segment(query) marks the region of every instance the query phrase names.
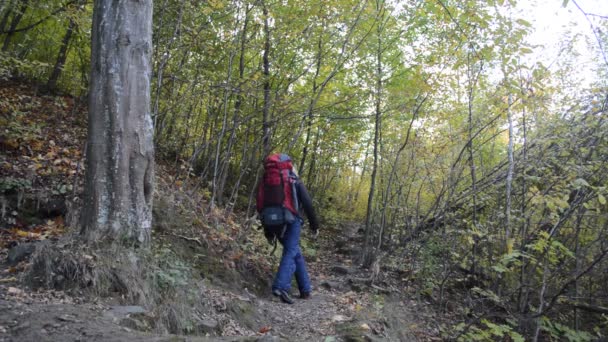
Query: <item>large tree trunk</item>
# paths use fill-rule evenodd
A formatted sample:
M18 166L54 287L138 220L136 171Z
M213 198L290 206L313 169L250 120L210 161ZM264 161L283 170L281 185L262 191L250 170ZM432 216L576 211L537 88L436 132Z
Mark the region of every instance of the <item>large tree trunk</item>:
M150 112L150 90L152 39L152 0L133 1L129 0L96 0L94 7L91 56L91 71L85 193L81 232L90 243L104 240L136 243L144 246L149 244L152 219L152 203L154 179L154 159L153 130Z

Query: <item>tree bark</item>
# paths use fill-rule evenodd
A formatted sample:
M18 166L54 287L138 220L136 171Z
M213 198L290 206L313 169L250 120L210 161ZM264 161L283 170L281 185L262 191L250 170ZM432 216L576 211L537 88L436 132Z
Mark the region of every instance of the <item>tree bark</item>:
M11 22L9 29L9 31L6 36L3 44L2 51L5 52L7 51L10 44L10 42L14 34L16 29L24 14L27 9L28 4L30 0L22 0L21 5L19 9L15 14Z
M270 43L270 31L268 19L269 13L266 5L264 1L262 1L262 6L264 21L264 32L265 36L264 40L263 63L263 74L264 78L263 93L263 135L263 156L270 154L270 124L269 120L270 100L270 67L269 63Z
M2 19L0 19L0 33L4 31L9 18L11 13L12 13L13 1L11 0L6 6L6 10L3 5L0 12L1 13L5 13L2 15Z
M150 92L152 37L152 0L131 1L127 0L96 0L94 4L91 55L91 71L87 152L84 203L81 233L90 244L103 240L133 243L142 246L149 245L152 222L152 204L154 181L154 159L153 130L150 112Z
M70 17L69 23L60 48L57 59L50 77L47 83L47 88L50 90L54 90L56 87L57 81L63 69L67 56L69 46L74 30L76 27L76 22Z
M322 42L321 35L318 40L317 46L318 50L317 51L316 68L314 77L312 81L312 91L311 98L304 117L307 127L307 131L301 158L299 166L300 170L300 177L304 179L305 168L305 164L308 152L308 146L310 141L313 119L314 118L313 113L317 98L316 94L318 93L317 78L319 75L321 67L323 54L322 47L323 47ZM325 30L325 23L323 20L323 27Z
M228 140L223 164L220 171L220 176L218 196L218 201L220 204L224 203L224 195L227 180L230 169L230 162L232 151L236 138L237 128L239 125L239 119L243 102L242 87L244 77L245 65L245 60L248 24L249 20L249 14L252 8L246 5L244 16L244 21L241 33L240 42L240 48L238 81L235 92L236 96L232 119L232 127L230 136Z
M369 266L373 263L373 259L372 232L373 205L378 166L378 162L381 116L381 94L383 85L382 82L382 45L381 32L382 28L378 24L377 29L378 38L376 56L376 71L375 110L373 158L370 189L368 199L366 215L363 255L362 262L365 267ZM376 10L379 18L383 8L378 1Z
M514 166L514 159L513 155L514 143L514 136L513 123L510 106L512 105L511 96L509 93L508 102L507 114L508 122L508 130L509 134L508 149L508 167L506 183L506 202L505 215L506 219L505 226L505 239L504 243L505 253L510 253L510 247L509 241L511 237L511 194L513 178Z

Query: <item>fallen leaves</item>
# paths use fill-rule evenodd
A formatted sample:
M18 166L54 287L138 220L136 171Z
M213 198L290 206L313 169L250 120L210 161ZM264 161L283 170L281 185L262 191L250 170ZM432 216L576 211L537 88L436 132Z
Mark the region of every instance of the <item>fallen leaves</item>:
M44 224L36 226L31 229L26 231L15 227L8 230L11 235L8 239L0 240L2 242L6 245L8 241L17 241L21 242L40 241L57 237L64 233L65 229L64 222L62 217L58 217L52 220L47 220Z
M81 115L75 115L72 98L41 96L28 86L8 83L0 86L0 124L3 128L0 132L0 168L2 175L0 179L0 191L16 194L22 199L28 200L43 201L53 196L63 196L71 191L72 187L84 172L82 147L86 136L86 126ZM5 228L17 225L21 231L13 231L10 235L25 239L38 239L43 238L16 223L29 214L21 210L19 203L8 202L7 210L17 210L19 214L1 218L0 222ZM78 112L87 110L82 106Z

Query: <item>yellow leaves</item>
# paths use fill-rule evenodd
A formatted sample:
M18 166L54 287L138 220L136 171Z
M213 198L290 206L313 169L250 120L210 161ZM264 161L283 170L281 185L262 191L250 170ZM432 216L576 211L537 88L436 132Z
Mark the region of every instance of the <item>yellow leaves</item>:
M14 149L18 149L19 147L19 142L13 139L8 139L1 141L1 145L5 147L5 148Z
M13 277L9 277L11 278L6 278L0 279L0 283L16 282L17 280L17 278Z
M34 139L30 141L30 146L32 150L37 152L42 151L45 146L45 142L41 140L35 139Z
M513 238L509 238L507 241L506 248L507 246L507 254L511 254L513 252L514 240Z
M219 10L225 7L225 5L223 1L221 0L208 0L208 2L207 2L210 7L215 10Z
M32 239L38 239L40 236L41 235L36 233L30 232L25 231L15 228L9 230L11 233L19 237L22 237Z
M601 205L606 205L607 202L605 197L602 194L598 193L598 200Z
M35 240L45 240L54 237L58 236L64 232L64 222L62 217L58 217L53 220L48 220L42 225L36 227L28 231L17 228L8 229L13 239L18 240L24 240L28 241Z
M468 235L466 236L466 240L468 244L469 245L473 245L475 242L472 236L473 235Z

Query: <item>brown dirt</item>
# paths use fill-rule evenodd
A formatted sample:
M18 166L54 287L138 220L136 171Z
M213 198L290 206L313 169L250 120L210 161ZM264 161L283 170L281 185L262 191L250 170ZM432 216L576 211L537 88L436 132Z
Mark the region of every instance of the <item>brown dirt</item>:
M245 287L233 286L228 288L212 279L204 278L197 281L198 302L201 306L196 322L205 321L210 330L206 333L197 331L204 336L170 335L153 327L160 313L154 308L142 308L143 313L116 315L117 298L93 298L89 296L78 296L79 291L73 291L69 294L59 291L32 292L22 287L5 267L0 273L0 341L225 341L255 340L270 341L276 340L291 341L398 341L433 340L429 327L422 323L420 313L425 307L413 307L417 302L407 299L390 280L388 274L373 287L352 280L365 277L365 271L353 266L351 256L339 258L334 253L334 242L322 238L316 242L307 242L319 251L317 258L309 257L309 266L314 289L313 298L306 300L297 299L294 305L281 304L278 299L265 293L257 295Z

